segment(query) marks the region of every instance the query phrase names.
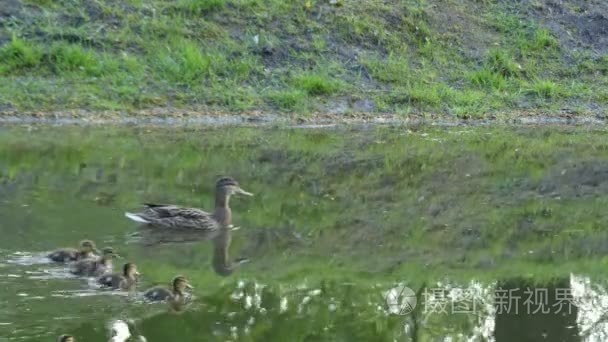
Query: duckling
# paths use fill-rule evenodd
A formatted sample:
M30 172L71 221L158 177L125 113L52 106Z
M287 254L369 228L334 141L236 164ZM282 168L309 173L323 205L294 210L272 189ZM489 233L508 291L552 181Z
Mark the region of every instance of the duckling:
M112 264L112 259L118 256L111 247L107 247L103 249L102 254L99 258L95 259L89 259L81 260L72 265L70 271L73 274L83 276L100 276L112 272L113 265Z
M102 276L97 279L98 284L115 290L119 289L127 291L132 290L135 288L138 276L140 275L135 264L133 263L127 263L123 265L123 270L122 274L116 273L111 274Z
M152 288L145 291L143 295L146 300L154 302L162 301L177 302L185 302L187 294L185 291L187 289L192 291L193 288L185 277L181 276L178 276L173 279L172 284L172 289L170 290L165 288L157 287Z
M79 244L79 248L63 248L52 252L47 255L48 258L55 262L64 262L76 261L93 257L98 253L94 242L90 240L82 240Z
M131 336L128 324L121 320L117 320L112 322L109 326L110 334L111 338L109 342L124 342L128 340Z
M221 177L216 183L215 210L212 214L196 208L190 208L161 204L144 204L146 208L141 213L125 213L126 217L132 220L143 224L148 228L147 232L148 238L161 242L186 242L212 239L219 234L220 227L231 227L231 210L229 206L230 195L239 194L249 196L254 196L240 187L237 181L230 177Z
M65 334L60 336L59 335L58 342L75 342L74 336Z

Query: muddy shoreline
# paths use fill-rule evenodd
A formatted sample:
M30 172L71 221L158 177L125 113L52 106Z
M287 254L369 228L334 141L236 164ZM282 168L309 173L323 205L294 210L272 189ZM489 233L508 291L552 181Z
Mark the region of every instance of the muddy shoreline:
M467 118L447 117L443 115L412 115L408 116L389 114L377 114L373 115L368 113L343 115L317 113L301 116L285 116L274 113L252 112L239 114L210 111L180 111L161 109L147 111L131 112L94 112L84 111L58 112L8 112L0 113L0 124L18 124L75 125L127 125L178 126L283 126L307 128L315 128L330 127L338 125L383 125L416 126L420 125L445 127L454 126L541 125L576 125L605 127L607 120L606 116L595 114L585 114L573 115L565 113L552 114L548 113L505 113L479 118Z

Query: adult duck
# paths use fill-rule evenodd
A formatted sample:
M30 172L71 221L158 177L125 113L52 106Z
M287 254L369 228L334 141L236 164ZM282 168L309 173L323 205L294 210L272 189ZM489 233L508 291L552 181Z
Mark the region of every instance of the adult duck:
M134 221L143 224L145 236L149 243L186 242L212 239L219 235L220 229L228 227L232 229L232 214L229 204L230 196L237 194L248 196L253 196L253 194L242 189L236 180L231 177L223 177L216 181L215 209L212 214L196 208L181 207L176 205L156 204L147 203L144 210L139 213L132 213L126 212L125 216Z

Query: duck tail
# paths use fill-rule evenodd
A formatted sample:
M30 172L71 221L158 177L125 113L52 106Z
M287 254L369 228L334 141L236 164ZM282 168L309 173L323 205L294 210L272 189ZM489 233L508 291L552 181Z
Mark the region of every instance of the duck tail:
M130 212L125 212L125 217L126 217L136 222L148 224L150 222L146 220L137 214L129 213Z

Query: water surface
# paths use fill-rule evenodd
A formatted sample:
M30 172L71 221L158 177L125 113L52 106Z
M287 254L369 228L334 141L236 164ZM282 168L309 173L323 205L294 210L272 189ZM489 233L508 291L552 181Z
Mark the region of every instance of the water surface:
M0 340L48 341L63 333L73 334L81 341L107 341L106 325L115 318L128 321L133 333L152 341L187 340L280 341L540 341L605 341L607 233L608 142L605 130L576 127L450 127L384 127L309 129L223 127L219 128L87 127L4 126L0 128L0 301ZM229 277L220 277L210 268L211 250L209 242L147 246L131 242L126 236L137 227L122 214L137 209L141 202L177 203L212 210L214 179L228 173L256 197L231 199L235 224L242 228L233 234L230 257L249 257L251 261ZM64 266L49 263L43 256L56 247L73 246L84 237L117 249L124 258L116 261L115 269L128 260L137 263L143 275L139 289L166 284L178 273L187 276L196 288L192 304L181 313L170 312L166 305L141 303L139 296L98 290L90 280L71 276ZM409 288L417 305L409 310L405 288ZM513 302L508 311L503 305L505 292Z

